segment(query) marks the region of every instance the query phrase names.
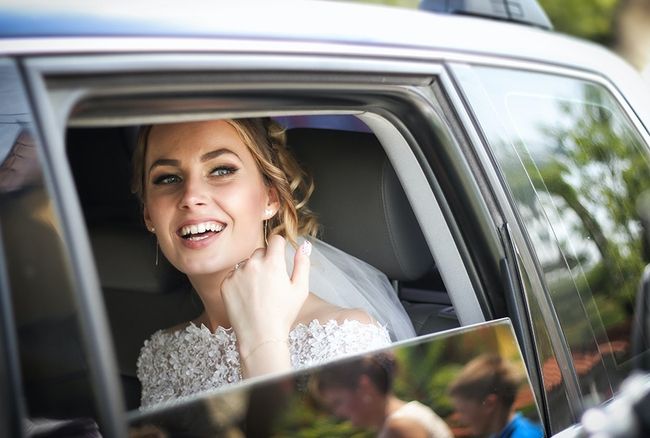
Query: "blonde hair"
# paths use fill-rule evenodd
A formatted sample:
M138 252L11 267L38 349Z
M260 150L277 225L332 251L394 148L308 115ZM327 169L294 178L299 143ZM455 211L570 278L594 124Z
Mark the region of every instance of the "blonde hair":
M279 203L279 208L276 214L268 220L267 235L278 234L287 239L293 246L297 246L297 237L302 235L317 236L318 224L315 214L308 209L307 202L314 190L314 185L310 176L306 174L286 146L286 136L284 128L270 118L226 120L236 131L251 153L263 177L266 186L275 189ZM138 196L143 204L145 201L145 173L144 168L149 135L153 125L146 125L140 129L132 159L132 192Z

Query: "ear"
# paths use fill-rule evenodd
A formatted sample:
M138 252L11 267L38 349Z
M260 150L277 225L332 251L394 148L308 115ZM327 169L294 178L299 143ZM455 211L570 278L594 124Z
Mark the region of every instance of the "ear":
M280 203L279 198L277 191L274 187L267 187L267 200L266 204L264 208L263 219L267 220L273 217L278 211L280 207Z
M153 224L151 219L147 208L145 204L143 207L143 217L147 230L152 232Z

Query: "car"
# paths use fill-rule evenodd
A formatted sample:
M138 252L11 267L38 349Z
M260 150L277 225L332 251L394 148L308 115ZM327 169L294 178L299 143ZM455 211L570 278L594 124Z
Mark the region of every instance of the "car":
M364 5L320 2L222 4L190 0L174 5L150 1L97 4L67 0L57 2L5 1L0 5L0 350L0 436L27 436L55 426L41 419L91 418L90 422L61 422L56 427L89 428L96 422L103 436L127 436L129 426L142 421L138 413L140 387L134 372L139 349L152 332L194 317L202 308L186 279L163 260L156 266L156 242L144 229L139 203L130 191L130 157L139 125L184 120L268 116L287 126L288 143L317 183L311 205L323 225L322 239L382 270L391 281L419 336L403 345L408 362L433 360L416 346L454 334L484 330L504 318L514 334L516 355L527 373L533 407L547 435L572 433L585 409L610 403L625 379L637 369L646 369L649 345L643 329L648 320L643 291L650 290L641 273L650 258L650 98L648 87L630 66L604 48L554 32L545 20L502 20L467 14L459 15ZM469 356L474 345L456 345Z

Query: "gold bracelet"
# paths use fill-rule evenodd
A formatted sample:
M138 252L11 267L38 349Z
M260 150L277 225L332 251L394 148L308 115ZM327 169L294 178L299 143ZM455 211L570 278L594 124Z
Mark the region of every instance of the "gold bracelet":
M288 345L288 341L286 339L272 338L264 341L258 344L253 348L252 348L246 356L241 356L241 361L242 363L246 361L248 359L260 348L265 345L271 343L283 343L287 345Z

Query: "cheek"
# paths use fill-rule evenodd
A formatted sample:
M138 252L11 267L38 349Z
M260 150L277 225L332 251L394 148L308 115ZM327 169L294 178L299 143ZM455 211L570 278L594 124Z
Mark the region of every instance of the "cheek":
M253 185L247 185L243 187L231 187L221 191L218 202L220 202L225 210L228 210L235 219L250 219L251 222L257 223L261 221L263 212L265 205L265 189Z

